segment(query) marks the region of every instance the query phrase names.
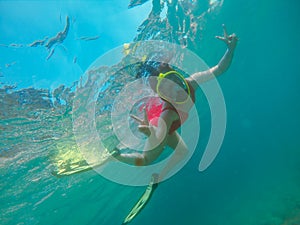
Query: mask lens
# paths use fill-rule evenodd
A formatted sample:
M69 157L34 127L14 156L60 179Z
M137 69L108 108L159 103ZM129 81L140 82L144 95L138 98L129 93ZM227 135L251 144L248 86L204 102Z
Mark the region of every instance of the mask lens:
M170 72L161 75L158 82L157 91L160 96L166 100L177 103L184 103L187 99L189 96L189 89L185 80L183 76L174 71L170 71Z
M180 76L176 73L172 73L168 75L167 74L166 79L168 79L177 84L177 86L181 87L180 88L185 90L186 91L187 91L186 82L182 79L184 78Z

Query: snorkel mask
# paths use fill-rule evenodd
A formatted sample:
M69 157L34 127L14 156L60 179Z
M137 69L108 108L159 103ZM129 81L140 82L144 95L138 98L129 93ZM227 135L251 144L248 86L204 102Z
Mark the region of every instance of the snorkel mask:
M163 99L169 102L172 102L178 104L182 104L186 103L190 96L190 88L187 82L183 76L179 73L173 70L165 73L160 73L157 79L156 91L159 96ZM169 88L171 83L172 84L172 88L177 88L185 93L182 99L178 99L176 98L174 102L174 96L170 96L170 90L168 90L168 86Z

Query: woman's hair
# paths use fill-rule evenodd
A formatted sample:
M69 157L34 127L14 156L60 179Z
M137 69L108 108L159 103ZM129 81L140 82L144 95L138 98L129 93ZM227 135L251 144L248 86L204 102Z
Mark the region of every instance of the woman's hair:
M140 65L140 67L136 75L136 78L140 78L144 77L146 78L152 76L159 76L160 73L165 73L169 71L173 70L169 65L169 64L161 62L153 61L146 61Z

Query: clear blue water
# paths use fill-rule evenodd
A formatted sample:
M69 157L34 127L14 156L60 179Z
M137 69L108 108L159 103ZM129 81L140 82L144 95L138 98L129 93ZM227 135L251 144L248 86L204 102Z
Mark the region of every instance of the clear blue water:
M299 18L297 1L251 1L245 2L225 0L222 5L204 16L203 20L197 21L203 29L198 43L189 46L210 65L217 63L225 49L224 44L213 37L222 33L221 24L225 23L229 31L237 33L240 39L232 66L227 72L218 79L225 97L228 116L226 134L220 153L211 166L201 174L198 170L198 165L209 136L209 114L205 109L199 116L204 128L196 152L183 169L170 179L160 184L149 204L131 224L218 225L285 225L300 224L300 144L299 140L300 112L299 70L300 33L297 25ZM120 185L106 179L93 171L58 179L50 174L54 167L53 158L61 147L70 150L76 145L72 137L72 124L68 100L73 90L57 90L61 84L71 87L96 58L113 48L134 40L139 25L147 18L152 6L150 1L141 6L127 9L128 2L110 1L62 1L0 1L0 80L1 84L0 103L0 204L1 224L120 224L145 188ZM70 17L70 28L64 43L58 43L52 56L46 59L50 52L43 46L27 47L35 41L53 37L66 26L66 16ZM199 11L206 11L207 3L199 0ZM98 36L96 40L85 41L79 38ZM16 89L10 89L6 86L16 85ZM157 24L153 23L147 28L152 29Z

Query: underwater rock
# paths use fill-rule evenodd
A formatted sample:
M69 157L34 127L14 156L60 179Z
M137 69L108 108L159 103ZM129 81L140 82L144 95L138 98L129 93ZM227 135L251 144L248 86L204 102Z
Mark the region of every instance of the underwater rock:
M66 25L63 31L56 33L58 34L54 37L50 38L48 42L45 46L45 47L49 49L54 45L57 43L62 43L66 38L69 31L70 25L70 20L68 16L66 18Z
M45 37L45 38L41 40L37 40L27 46L31 47L36 47L40 45L44 45L44 44L48 38L49 37Z
M132 8L143 4L149 1L150 0L131 0L128 6L128 8Z
M77 40L79 40L90 41L99 39L100 37L98 34L97 36L93 36L89 37L90 36L85 36L77 38Z

